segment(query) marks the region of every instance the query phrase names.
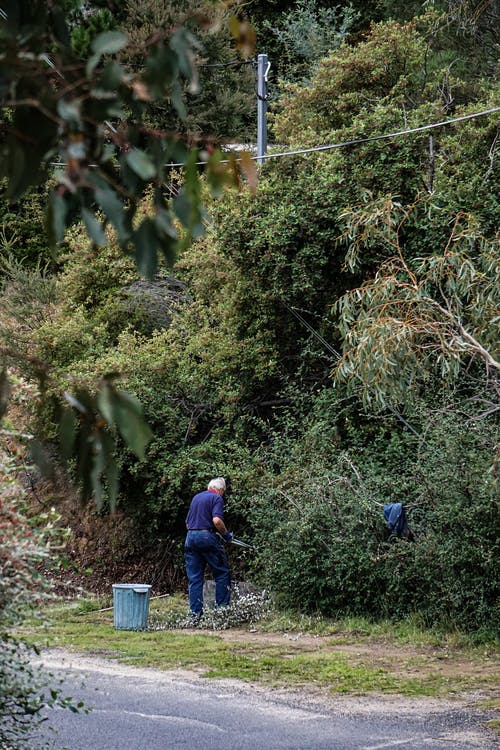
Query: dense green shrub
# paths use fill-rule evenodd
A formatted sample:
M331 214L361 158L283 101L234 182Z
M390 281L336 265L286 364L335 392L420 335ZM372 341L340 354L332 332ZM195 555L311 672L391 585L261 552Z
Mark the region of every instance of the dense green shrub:
M263 584L269 586L282 604L331 616L368 614L374 617L404 617L418 612L427 624L453 625L470 629L494 629L498 591L498 519L495 500L494 455L494 429L484 424L467 426L456 416L438 413L420 418L421 438L379 417L369 428L352 426L346 437L340 437L333 411L329 425L322 404L322 417L311 412L301 440L290 443L276 442L277 453L292 456L283 460L278 474L266 476L249 513L255 527L259 557L256 568ZM390 537L383 516L383 504L389 502L404 502L415 541Z
M51 320L54 313L57 299L56 281L45 268L39 264L32 268L9 253L0 259L0 291L2 298L2 314L0 320L0 341L6 361L13 362L23 358L25 369L31 356L35 354L33 336L46 322Z
M49 249L48 239L45 227L45 214L49 191L48 185L28 191L23 197L13 201L8 201L5 180L0 180L0 251L4 254L10 253L17 261L22 261L25 266L32 267L49 265L56 267L54 255Z
M234 11L221 4L206 4L202 9L192 0L178 0L174 2L162 0L129 0L122 8L121 28L126 31L133 45L139 54L127 51L127 62L138 68L143 67L142 44L153 36L161 29L183 26L196 36L197 80L190 86L185 87L182 96L186 114L181 120L165 101L149 106L147 115L148 125L168 130L176 128L195 137L207 138L212 142L245 142L255 139L256 126L254 81L255 73L250 62L240 65L244 61L236 48L228 27L228 17Z
M186 508L194 488L203 486L211 475L231 475L236 485L246 485L254 461L251 445L257 445L262 433L259 403L265 396L266 385L273 379L276 366L276 355L264 332L253 334L253 330L246 331L240 326L238 293L246 284L232 263L209 246L201 245L186 254L177 272L187 281L192 301L179 301L169 326L149 336L127 329L128 319L123 321L124 329L112 347L98 351L92 341L90 328L87 334L82 317L80 324L73 316L66 325L80 325L80 335L68 339L83 348L88 334L88 344L81 357L57 366L63 380L68 366L74 378L89 382L109 372L121 373L120 386L137 395L143 405L146 417L154 432L145 461L139 462L124 448L118 458L122 469L121 505L147 525L151 533L182 532Z

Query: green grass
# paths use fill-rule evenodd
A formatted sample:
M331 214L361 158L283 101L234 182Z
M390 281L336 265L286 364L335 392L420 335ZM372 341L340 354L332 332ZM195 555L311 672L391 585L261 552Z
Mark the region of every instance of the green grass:
M291 612L280 612L274 614L263 622L257 624L257 628L265 632L274 632L307 633L325 636L329 635L342 636L346 642L355 642L388 639L392 642L424 647L445 647L487 654L497 652L500 644L497 635L489 632L471 634L452 628L448 629L436 627L432 629L425 627L418 615L395 622L391 620L372 621L362 617L349 617L338 620L329 619L318 615L302 615Z
M486 725L491 731L500 736L500 719L493 719L488 721Z
M45 624L33 620L18 633L27 640L45 647L64 647L77 652L117 659L125 663L164 669L191 668L207 678L232 678L281 686L313 685L334 691L359 694L382 693L436 696L453 694L467 689L490 688L495 683L490 670L483 675L481 666L492 654L470 646L467 652L455 652L477 662L477 669L465 676L462 672L441 674L437 667L450 657L450 651L441 647L437 656L433 650L437 636L420 630L416 638L418 645L424 643L429 653L418 655L396 651L397 658L384 658L384 644L391 644L393 655L398 643L411 641L410 629L402 626L399 633L385 624L374 625L361 620L332 623L316 618L296 618L294 622L289 615L274 615L264 623L258 623L261 636L256 639L239 635L237 639L231 637L231 631L224 637L213 632L201 631L194 633L171 629L140 632L114 630L112 611L97 611L110 606L109 600L88 600L69 603L54 604L47 609ZM150 620L170 622L186 614L186 603L183 596L151 601ZM365 649L361 654L343 653L337 647L347 643L367 644L371 642L379 644L376 658ZM292 638L267 638L264 631L285 633L289 631L297 634ZM301 639L300 633L315 635L318 639Z

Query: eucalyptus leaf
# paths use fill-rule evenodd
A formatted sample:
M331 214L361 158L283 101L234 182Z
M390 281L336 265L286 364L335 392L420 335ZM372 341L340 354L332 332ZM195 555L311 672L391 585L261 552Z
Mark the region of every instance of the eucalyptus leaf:
M105 460L102 442L100 434L94 434L92 442L92 458L90 474L90 481L95 503L98 510L102 510L102 484L101 479L105 466Z
M61 242L64 238L66 228L67 206L64 196L58 192L54 192L50 197L47 212L47 226L49 237L53 246Z
M100 34L94 39L91 46L92 54L87 61L86 70L87 75L89 79L100 61L103 55L110 54L114 54L118 52L126 46L128 42L128 37L123 33L119 31L108 31Z
M109 425L114 426L115 424L115 420L113 410L113 404L112 395L115 390L113 386L107 383L105 383L97 395L97 406L101 414Z
M116 425L122 437L128 446L140 460L144 459L146 446L150 441L153 434L143 415L141 404L136 398L125 392L116 390L114 400L114 412Z
M186 193L185 189L181 189L178 195L173 202L173 208L175 213L185 228L189 228L192 216L192 208L191 203Z
M86 414L87 410L86 406L82 402L82 401L77 398L72 394L66 391L62 393L66 401L74 408L82 414Z
M77 441L75 447L75 456L77 464L77 476L81 484L81 494L83 502L89 499L92 495L93 489L91 477L93 466L93 437L88 427L82 426L77 435Z
M22 145L18 143L12 143L11 147L7 156L6 172L8 179L7 193L10 199L15 199L21 195L24 191L26 184L29 180L27 176L33 167L30 164L29 160L27 160L25 151Z
M77 421L72 410L68 409L64 409L60 418L58 427L60 448L63 459L67 461L73 456L77 429Z
M128 36L122 32L118 31L108 31L100 34L94 39L91 46L92 52L99 55L110 54L115 54L124 48L128 43Z
M149 279L153 278L157 271L158 261L158 251L159 243L154 220L145 218L133 235L136 252L136 264L139 272Z
M118 88L125 80L127 76L123 67L115 60L112 60L105 65L99 77L98 83L98 87L92 92L99 98L98 90L103 96L104 92L108 96L112 93L116 97Z
M175 108L179 117L183 120L185 120L187 116L187 111L185 103L183 97L183 90L181 86L176 82L172 87L170 98L172 104Z
M102 433L102 450L104 462L103 475L106 480L110 509L114 511L118 494L119 480L119 472L117 463L115 458L116 444L115 440L108 432Z
M133 149L125 155L125 160L131 169L140 177L145 181L151 179L157 175L157 169L149 155L140 149Z
M155 223L159 234L163 234L173 239L177 239L177 231L173 225L171 217L168 211L162 208L157 208L155 219Z
M140 459L144 459L145 449L153 434L144 418L142 406L139 400L128 392L116 389L111 383L105 383L97 397L97 405L102 415L109 425L116 427L127 445Z
M86 73L88 78L91 77L95 69L99 63L101 58L100 54L97 53L90 56L87 61L86 68Z
M82 123L80 109L78 102L69 102L62 98L58 100L57 108L58 113L65 122L77 127L81 127Z
M106 237L103 228L93 212L83 206L81 213L87 232L94 243L99 246L105 246L107 243Z
M118 234L120 241L126 241L129 236L129 232L126 223L125 209L120 199L114 190L107 186L95 189L95 196L97 201L101 208L115 228Z

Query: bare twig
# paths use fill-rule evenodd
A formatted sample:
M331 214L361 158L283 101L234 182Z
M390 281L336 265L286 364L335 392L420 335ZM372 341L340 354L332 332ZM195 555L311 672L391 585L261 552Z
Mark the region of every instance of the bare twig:
M488 169L482 181L482 184L486 183L494 169L495 156L496 152L496 146L498 141L499 135L499 131L497 130L495 137L490 148L489 153L490 164Z

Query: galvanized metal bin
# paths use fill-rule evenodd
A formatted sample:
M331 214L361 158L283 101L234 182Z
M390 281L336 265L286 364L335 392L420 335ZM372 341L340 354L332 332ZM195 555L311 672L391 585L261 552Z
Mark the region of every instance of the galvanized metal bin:
M147 626L149 610L150 592L151 586L147 584L133 584L113 584L113 594L114 628L124 630L144 630Z

